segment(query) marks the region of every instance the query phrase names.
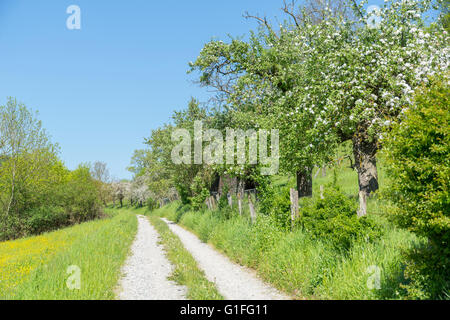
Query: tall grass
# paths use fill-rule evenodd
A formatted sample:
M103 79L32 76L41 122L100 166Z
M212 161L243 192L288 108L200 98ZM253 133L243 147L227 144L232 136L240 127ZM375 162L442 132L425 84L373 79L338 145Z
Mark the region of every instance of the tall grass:
M137 229L137 221L135 215L126 211L122 211L111 218L89 222L37 237L15 241L0 243L0 250L3 260L3 253L10 248L16 248L26 243L27 252L15 250L9 252L10 258L1 265L2 271L7 269L10 274L20 274L24 266L30 266L30 272L23 274L11 287L11 282L4 281L0 282L0 299L115 299L114 288L120 276L120 269L127 255ZM71 288L66 284L74 274L70 272L69 266L76 266L80 271L80 288ZM3 290L4 286L8 286L8 290Z
M404 282L403 271L404 252L414 246L418 245L421 241L409 232L392 227L383 217L373 217L384 230L382 236L374 242L362 241L356 242L350 250L340 251L325 241L315 240L306 232L300 229L291 232L279 230L270 217L259 216L256 224L252 225L247 217L236 215L226 220L219 211L213 212L209 211L197 212L180 210L179 204L173 203L154 212L179 223L197 234L202 241L209 242L236 262L256 269L260 277L271 283L278 288L298 299L400 299L404 297L402 286Z

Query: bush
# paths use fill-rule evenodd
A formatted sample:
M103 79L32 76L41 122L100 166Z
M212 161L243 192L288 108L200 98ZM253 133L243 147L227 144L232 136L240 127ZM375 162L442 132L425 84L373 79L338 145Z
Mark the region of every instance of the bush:
M198 210L206 208L205 201L210 195L210 193L208 189L204 188L202 188L200 192L193 197L191 199L192 206L194 210Z
M288 230L291 226L291 212L290 214L291 206L289 188L283 188L280 193L273 196L271 214L274 218L278 226L284 230Z
M57 228L60 228L68 225L68 216L61 207L45 207L41 207L35 208L26 213L26 224L25 222L27 234L39 234L45 232L51 231Z
M386 194L397 206L393 211L394 220L401 226L429 239L429 246L425 248L426 258L420 258L416 264L417 270L412 270L415 263L411 263L408 271L412 282L415 278L422 283L426 278L432 279L434 274L447 274L445 278L434 279L442 285L426 285L419 284L415 287L432 289L433 292L423 293L416 293L418 297L422 296L435 297L440 295L445 287L449 287L450 279L449 263L450 259L450 204L449 197L450 175L450 119L449 104L450 91L446 80L435 79L429 87L425 87L417 92L414 106L405 112L404 117L401 122L395 123L384 141L384 155L390 179ZM424 272L430 274L425 277Z
M89 168L85 166L79 166L75 171L70 172L68 180L63 189L63 196L64 200L63 205L66 211L70 215L71 223L77 223L97 218L101 214L100 205L100 199L98 194L98 190L92 177Z
M221 194L218 201L218 209L221 210L222 210L228 207L228 194L229 188L226 186L224 186Z
M330 243L337 249L349 250L355 240L371 241L381 235L381 231L375 222L372 221L370 217L364 217L358 218L356 212L357 208L357 204L336 188L329 188L324 191L324 199L317 198L311 199L307 199L304 206L300 209L300 225L316 239L325 241Z

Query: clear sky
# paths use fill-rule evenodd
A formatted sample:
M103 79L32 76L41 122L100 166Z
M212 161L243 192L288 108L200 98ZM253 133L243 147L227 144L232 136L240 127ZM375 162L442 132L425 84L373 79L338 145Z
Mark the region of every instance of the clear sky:
M13 96L34 110L38 110L44 126L54 142L58 142L61 148L61 158L71 170L82 162L103 161L107 163L113 176L117 178L132 178L127 170L133 150L144 147L143 138L149 136L151 130L167 122L173 111L184 108L192 95L204 102L209 94L205 90L192 83L193 77L186 74L188 62L194 60L205 43L214 38L226 40L228 34L235 36L246 35L250 29L256 29L256 22L242 18L245 11L270 17L279 16L283 0L213 0L165 1L143 0L115 1L97 0L0 0L0 104L5 104L7 96ZM70 30L66 28L67 7L73 4L81 8L81 30ZM370 4L379 4L383 1L372 0Z

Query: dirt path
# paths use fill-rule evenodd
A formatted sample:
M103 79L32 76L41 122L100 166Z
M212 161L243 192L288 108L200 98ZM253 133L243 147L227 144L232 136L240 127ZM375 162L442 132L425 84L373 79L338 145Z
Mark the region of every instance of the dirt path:
M146 217L138 214L138 229L136 238L131 248L131 254L126 261L122 269L122 278L119 282L119 289L116 297L121 300L180 300L185 299L186 288L166 279L172 271L172 266L165 256L162 247L158 242L158 233L150 224Z
M208 280L215 283L219 291L226 299L233 300L275 300L290 299L290 298L258 279L255 272L231 262L229 259L215 250L207 244L201 242L195 235L170 221L163 219L169 227L180 239L185 247L197 261L199 266L205 273Z

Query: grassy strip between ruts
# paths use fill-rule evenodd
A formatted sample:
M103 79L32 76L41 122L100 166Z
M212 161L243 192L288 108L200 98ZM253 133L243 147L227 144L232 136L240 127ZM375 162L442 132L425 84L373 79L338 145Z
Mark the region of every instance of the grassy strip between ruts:
M85 223L79 225L36 237L0 243L0 251L1 255L0 268L2 275L0 283L0 299L111 299L115 299L114 288L120 276L120 269L126 257L137 230L137 220L134 214L124 211L119 211L114 217Z
M170 231L166 223L156 216L154 215L149 215L149 219L151 223L157 230L160 235L161 241L166 251L167 257L174 266L174 269L170 279L182 285L188 286L187 298L193 300L223 300L223 298L213 283L207 280L203 271L199 269L197 263L190 253L186 250L178 237Z

